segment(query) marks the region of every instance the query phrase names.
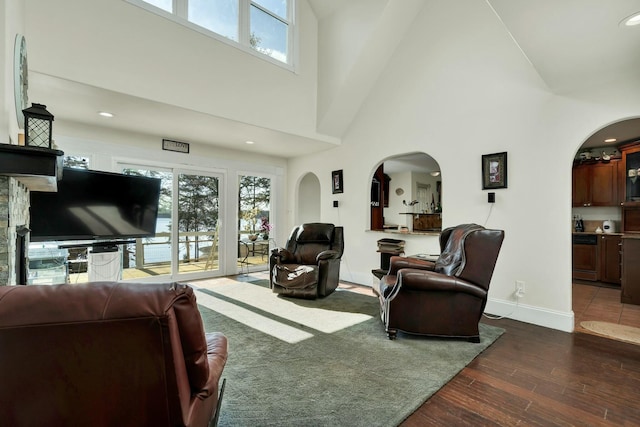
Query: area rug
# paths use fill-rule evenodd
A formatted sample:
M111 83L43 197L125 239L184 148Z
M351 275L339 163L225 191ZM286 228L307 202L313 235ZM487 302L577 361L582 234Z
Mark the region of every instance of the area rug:
M639 328L613 323L597 321L584 321L579 324L584 328L599 335L622 341L636 344L640 344L640 328Z
M397 426L502 334L503 329L481 324L481 342L477 344L456 340L432 339L401 334L393 342L386 337L379 315L378 301L374 297L340 289L326 298L312 301L279 297L269 289L267 281L238 282L210 287L194 285L206 331L222 331L229 340L229 356L223 375L226 380L226 388L220 413L219 426Z

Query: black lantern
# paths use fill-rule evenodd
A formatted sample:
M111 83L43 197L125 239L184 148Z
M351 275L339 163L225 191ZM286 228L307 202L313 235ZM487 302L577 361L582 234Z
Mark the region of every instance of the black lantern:
M46 148L52 149L52 123L54 119L54 116L46 110L46 105L34 103L32 103L32 106L26 109L22 110L25 118L25 142L27 146Z

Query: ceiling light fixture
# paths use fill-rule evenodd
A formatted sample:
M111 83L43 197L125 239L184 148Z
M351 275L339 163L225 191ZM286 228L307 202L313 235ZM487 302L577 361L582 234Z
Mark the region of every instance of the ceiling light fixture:
M248 140L246 141L245 142L245 143L251 145L255 143L254 141Z
M109 112L103 111L99 111L98 114L103 117L110 118L114 117L114 114L113 114Z
M637 12L633 14L626 18L621 21L621 25L628 26L633 26L640 25L640 12Z
M433 171L429 173L431 174L430 175L434 177L436 177L440 175L440 171Z
M604 142L607 143L612 143L617 141L617 139L615 138L607 138L609 139L605 139Z

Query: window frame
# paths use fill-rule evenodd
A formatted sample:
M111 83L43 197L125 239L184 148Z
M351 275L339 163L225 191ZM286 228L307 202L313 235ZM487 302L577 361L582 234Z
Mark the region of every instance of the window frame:
M252 0L239 0L238 15L238 41L233 40L206 28L200 26L188 20L188 0L172 0L172 13L151 4L144 0L124 0L124 1L179 24L241 50L268 62L291 71L296 72L298 56L297 42L298 38L298 31L295 24L296 10L296 0L287 0L287 15L286 19L270 11ZM277 20L287 25L287 62L283 62L253 48L249 43L250 35L250 19L251 7L255 7Z

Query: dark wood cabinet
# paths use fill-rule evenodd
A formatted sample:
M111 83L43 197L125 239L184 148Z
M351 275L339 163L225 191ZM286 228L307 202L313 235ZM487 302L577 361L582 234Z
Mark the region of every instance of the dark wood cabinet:
M383 197L384 199L383 191L384 175L383 164L381 164L376 171L372 179L371 190L371 230L383 230L384 226L384 214Z
M442 223L441 214L413 214L413 231L441 231L442 227Z
M590 203L591 185L590 186L591 178L590 168L586 165L582 165L578 166L574 166L572 173L572 193L573 197L572 202L573 206L586 206Z
M619 147L622 154L622 167L620 168L619 179L624 183L621 187L623 192L622 198L623 202L622 221L622 232L636 234L640 233L640 177L638 177L638 171L640 168L640 142L635 142Z
M621 283L621 235L601 235L599 247L600 255L600 281L608 283L617 284Z
M607 162L596 162L588 164L582 164L574 166L572 177L572 205L576 207L599 206L619 206L618 188L619 160L614 160Z
M595 281L599 280L599 244L578 244L574 243L572 247L572 258L573 262L572 277L576 279Z
M621 302L624 303L640 305L640 238L633 236L628 236L624 235L622 239L622 283Z

